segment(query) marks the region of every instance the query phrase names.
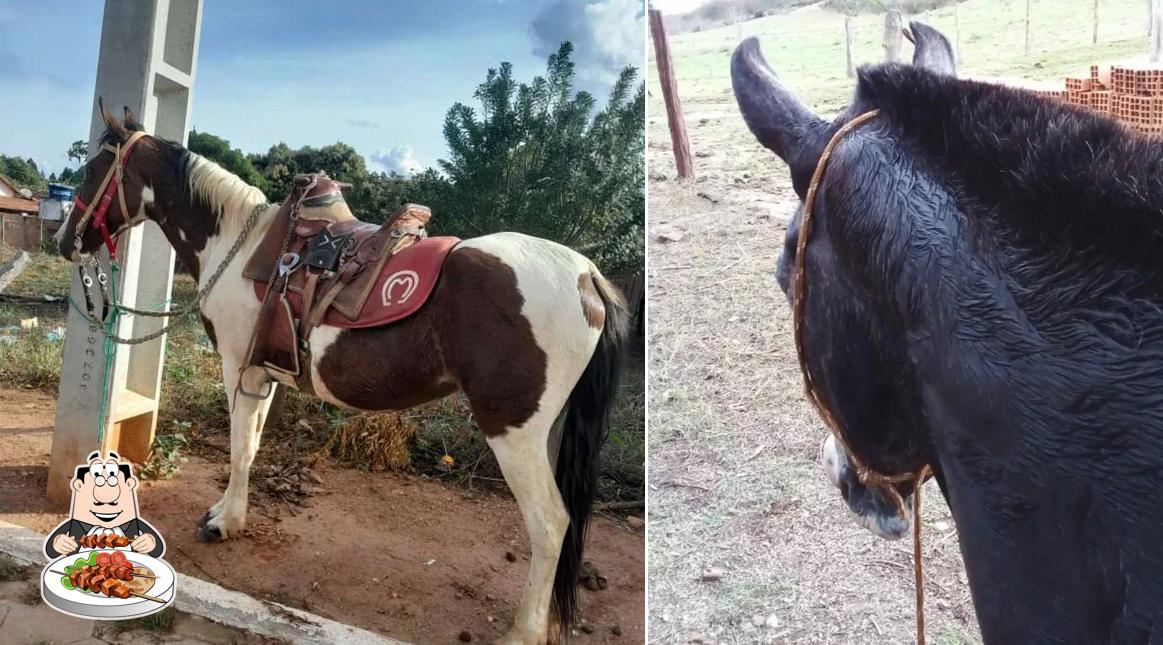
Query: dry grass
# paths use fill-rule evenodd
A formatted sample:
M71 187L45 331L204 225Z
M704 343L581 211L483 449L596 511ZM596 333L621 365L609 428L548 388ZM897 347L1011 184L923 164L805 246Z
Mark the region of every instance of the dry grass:
M368 470L405 470L411 466L410 444L417 431L416 426L397 413L365 413L349 417L341 427L333 433L327 447L331 454L339 459L356 464Z
M789 308L774 279L775 260L782 247L786 223L796 203L784 165L757 144L738 115L730 87L729 55L743 36L758 35L771 64L792 88L820 114L833 115L846 104L854 86L844 70L842 17L815 7L726 27L672 37L675 65L698 175L697 182L676 182L658 81L649 80L650 333L650 632L653 642L787 642L822 643L913 642L914 622L911 543L885 542L855 525L839 495L824 479L816 454L827 431L806 402L792 342ZM1089 1L1035 2L1031 55L1022 57L1022 2L971 0L960 5L962 68L973 74L1053 79L1097 61L1116 60L1147 51L1141 3L1103 4L1099 46L1089 45ZM937 488L930 484L923 516L928 635L932 643L979 642L954 528ZM857 59L872 63L882 53L883 16L867 15L856 19ZM952 10L944 9L920 17L953 34ZM699 581L708 566L724 571L719 582ZM658 234L668 229L684 235L678 242L660 242Z
M652 231L669 225L687 233L679 243L652 243L650 276L651 300L650 550L651 562L650 634L660 642L817 642L822 643L909 642L913 624L911 544L884 542L854 524L839 495L824 479L816 456L826 431L803 399L787 304L774 279L774 263L795 198L785 178L765 175L726 189L709 179L695 186L666 183L651 188ZM956 540L947 511L933 487L925 513L929 635L937 642L972 642L976 636ZM720 582L699 582L704 567L725 571ZM776 627L756 627L773 615Z

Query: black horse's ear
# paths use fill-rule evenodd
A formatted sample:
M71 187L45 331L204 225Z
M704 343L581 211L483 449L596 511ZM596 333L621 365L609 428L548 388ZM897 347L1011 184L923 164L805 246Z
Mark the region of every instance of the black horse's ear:
M810 178L824 146L822 135L828 125L818 117L784 85L763 57L758 40L753 36L742 42L736 49L731 60L732 87L744 120L759 142L774 152L787 163L791 171L794 189L800 198L804 198Z
M952 45L946 36L933 27L917 21L912 21L909 29L905 31L905 35L915 45L913 60L915 66L925 68L938 73L956 76L956 68L955 57Z
M133 112L128 106L124 106L124 127L129 131L143 131L144 127L137 119Z
M115 116L111 114L105 106L102 98L98 96L98 106L103 120L107 128L111 131L118 137L123 140L129 135L123 123L118 120Z

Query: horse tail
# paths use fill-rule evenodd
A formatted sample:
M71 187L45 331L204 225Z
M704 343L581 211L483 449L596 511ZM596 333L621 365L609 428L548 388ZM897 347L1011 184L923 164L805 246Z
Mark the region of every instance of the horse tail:
M567 632L577 612L577 590L588 521L596 491L599 472L599 454L607 435L610 408L617 392L624 360L624 352L629 332L627 306L619 290L594 268L591 277L604 309L604 320L601 334L594 352L581 377L574 387L563 411L564 420L555 473L556 482L570 520L559 557L553 585L553 601L562 629Z

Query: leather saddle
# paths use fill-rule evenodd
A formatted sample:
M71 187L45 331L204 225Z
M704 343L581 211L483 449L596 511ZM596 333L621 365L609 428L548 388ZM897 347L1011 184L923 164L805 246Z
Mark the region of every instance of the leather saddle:
M407 203L388 216L382 225L363 223L352 214L341 193L345 185L321 173L295 176L292 190L279 209L274 220L243 267L243 277L254 281L255 295L262 302L248 353L248 367L257 367L294 377L300 389L311 392L308 342L312 329L323 323L341 327L378 327L411 314L426 301L445 256L459 240L455 238L437 238L427 241L426 226L432 215L428 207ZM265 392L245 392L247 395L264 396ZM410 267L388 272L398 264ZM414 252L403 253L423 241ZM368 299L375 292L381 297Z

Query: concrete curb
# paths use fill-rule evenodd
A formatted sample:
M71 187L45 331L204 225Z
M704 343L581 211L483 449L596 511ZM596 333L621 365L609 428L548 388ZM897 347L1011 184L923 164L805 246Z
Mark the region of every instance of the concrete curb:
M218 623L268 637L284 639L292 643L328 645L408 645L406 643L276 603L254 599L239 592L228 590L209 582L178 573L176 606L178 610L199 616ZM42 545L45 537L25 527L0 521L0 552L26 564L45 565Z
M27 251L20 250L18 254L10 261L0 268L0 294L4 291L14 279L21 274L31 261L31 257Z

